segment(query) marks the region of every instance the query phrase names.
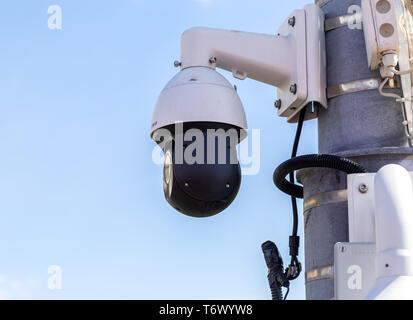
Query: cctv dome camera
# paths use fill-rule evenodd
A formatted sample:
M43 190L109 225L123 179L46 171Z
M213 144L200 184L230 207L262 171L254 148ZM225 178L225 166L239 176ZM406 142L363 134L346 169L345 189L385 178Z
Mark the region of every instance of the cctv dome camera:
M188 216L201 218L213 216L225 210L234 200L239 190L241 182L241 171L237 156L236 145L247 136L247 126L245 114L242 104L234 87L221 75L213 69L204 67L193 67L185 69L178 74L166 85L159 98L154 112L152 125L151 136L160 146L164 152L164 160L163 185L165 197L170 204L178 211Z

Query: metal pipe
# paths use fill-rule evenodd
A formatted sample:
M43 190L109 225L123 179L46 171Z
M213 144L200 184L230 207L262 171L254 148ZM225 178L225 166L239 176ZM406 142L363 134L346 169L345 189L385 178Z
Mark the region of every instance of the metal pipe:
M409 170L413 170L413 149L408 148L408 141L403 128L403 114L399 103L381 96L377 90L366 90L353 92L328 99L328 110L320 108L318 122L318 134L319 152L347 157L360 163L370 172L376 172L383 166L390 163L400 164ZM338 242L348 242L348 204L340 199L336 202L332 201L312 207L305 212L305 263L307 272L332 266L334 262L334 245ZM328 88L355 81L380 77L378 72L370 70L368 66L363 30L344 25L326 32L327 70ZM308 169L300 172L298 176L299 180L304 186L304 199L311 199L320 194L347 189L347 178L345 174L326 169ZM307 300L317 299L326 300L334 298L334 281L329 276L307 280L306 287ZM360 0L317 0L328 19L347 15L362 5ZM389 92L401 93L399 89L393 89Z

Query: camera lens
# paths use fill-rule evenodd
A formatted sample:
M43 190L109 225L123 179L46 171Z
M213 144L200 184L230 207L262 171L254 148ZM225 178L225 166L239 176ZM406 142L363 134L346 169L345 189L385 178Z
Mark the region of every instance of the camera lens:
M169 197L171 196L173 184L173 168L172 155L171 150L167 150L165 154L164 171L164 184L163 182L164 189L164 193Z

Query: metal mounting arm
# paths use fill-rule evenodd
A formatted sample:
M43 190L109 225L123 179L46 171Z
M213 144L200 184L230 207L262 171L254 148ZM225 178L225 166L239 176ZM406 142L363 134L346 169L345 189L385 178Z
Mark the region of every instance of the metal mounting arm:
M183 34L181 42L181 50L182 54L181 59L182 64L181 69L185 69L189 67L208 67L213 68L217 67L232 72L235 77L242 80L248 77L277 87L288 85L293 81L296 61L296 51L295 40L292 36L270 35L206 28L193 28L188 30Z
M295 10L289 18L281 25L277 35L269 35L254 33L206 28L193 28L188 30L182 35L181 44L181 69L196 67L220 68L232 72L235 78L240 79L250 78L277 87L279 102L277 106L280 116L287 117L289 122L296 122L299 111L310 103L315 102L327 108L326 93L324 18L323 12L315 5L309 4L302 10ZM308 111L307 119L315 118L318 113Z

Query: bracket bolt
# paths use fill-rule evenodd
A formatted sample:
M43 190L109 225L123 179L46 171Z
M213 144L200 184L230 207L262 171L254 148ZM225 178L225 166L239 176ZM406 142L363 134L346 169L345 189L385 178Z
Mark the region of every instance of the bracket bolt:
M367 185L363 183L363 184L360 185L359 188L360 193L364 194L368 192L368 190L369 190Z
M217 58L215 56L211 56L213 57L210 57L209 61L211 64L215 64L217 62Z
M295 95L297 92L297 84L292 84L290 87L290 92Z
M179 61L174 61L174 67L176 68L181 66L183 64Z
M292 18L291 16L288 20L288 24L293 27L294 27L296 22L296 18L294 15Z
M277 99L279 100L276 100L274 104L277 109L280 109L282 104L282 103L281 99Z

